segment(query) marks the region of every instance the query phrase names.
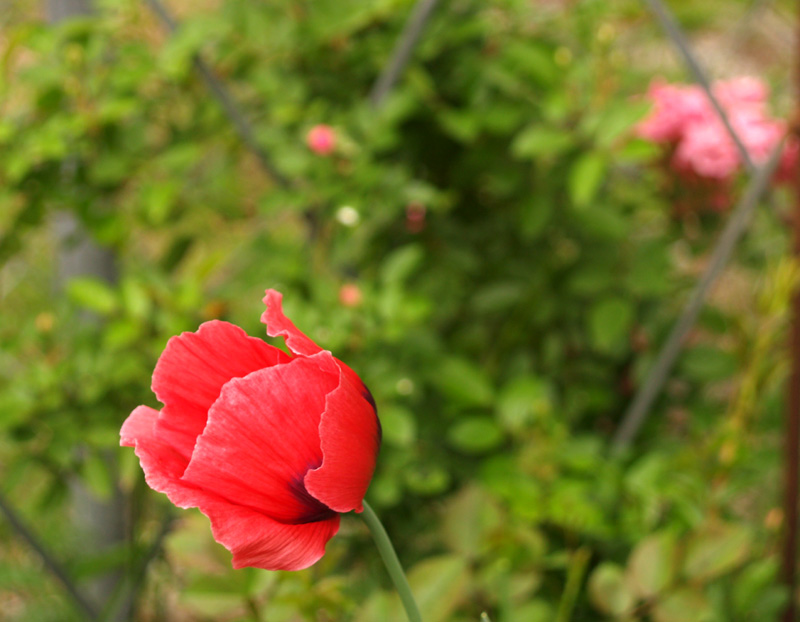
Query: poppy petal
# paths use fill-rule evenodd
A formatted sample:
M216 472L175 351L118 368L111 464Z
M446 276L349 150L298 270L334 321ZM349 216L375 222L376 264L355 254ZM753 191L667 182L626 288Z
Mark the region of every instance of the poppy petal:
M307 524L293 525L282 524L258 511L232 503L214 493L188 485L179 478L187 464L181 453L169 446L155 430L159 412L146 406L140 406L133 411L123 425L121 432L121 446L134 446L149 486L155 490L166 494L175 505L182 508L197 507L210 518L214 538L232 552L234 568L251 566L275 570L299 570L310 566L324 555L326 542L338 532L339 518L335 513L325 520Z
M321 416L326 407L326 398L338 385L340 372L331 354L324 351L313 356L296 358L287 363L259 370L243 378L233 379L224 386L218 399L209 411L208 424L198 439L189 465L183 477L185 483L213 491L227 499L262 512L282 523L293 524L305 523L329 518L333 512L306 492L303 482L305 474L322 463L319 432Z
M309 567L324 555L326 543L337 533L339 526L339 514L334 514L324 521L293 525L282 524L253 509L222 501L209 500L200 504L200 510L210 518L213 535L216 541L224 545L233 555L232 563L234 568L257 567L269 570L299 570Z
M272 289L267 289L263 301L267 309L262 313L261 320L267 327L267 334L272 337L283 336L287 347L296 355L310 356L323 350L304 334L282 313L282 294Z
M165 404L157 425L163 431L168 431L173 437L173 443L189 460L197 437L205 428L208 411L218 396L223 385L233 378L242 377L256 370L291 360L284 352L260 339L250 337L239 327L226 322L214 320L201 325L196 333L186 332L170 339L156 366L153 376L152 388L159 400Z
M320 435L323 458L321 466L306 473L304 484L309 493L336 512L362 511L364 497L374 471L380 444L380 425L368 391L349 367L340 362L340 384L328 397L320 425Z
M180 478L188 463L182 452L169 443L170 435L158 433L157 426L160 411L144 406L139 406L131 413L122 426L120 446L134 447L144 473L147 484L156 491L165 493L174 504L182 508L193 507L207 494L181 482Z

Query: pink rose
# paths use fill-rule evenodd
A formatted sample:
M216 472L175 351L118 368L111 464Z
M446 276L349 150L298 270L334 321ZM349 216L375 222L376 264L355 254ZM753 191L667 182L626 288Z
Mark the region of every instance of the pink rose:
M769 89L761 79L750 77L740 77L729 80L716 82L711 89L724 109L729 110L748 108L760 112L764 112L769 94Z
M767 118L759 113L743 110L734 113L731 118L731 122L754 163L763 164L768 158L773 149L783 136L786 130L784 122Z
M692 173L702 177L721 180L727 179L736 171L740 163L738 151L729 136L724 126L718 121L712 122L696 123L686 128L683 136L676 149L673 159L673 166L681 172Z
M648 92L648 98L652 100L654 105L652 112L638 127L639 136L656 142L674 142L679 140L688 125L708 120L713 112L706 96L702 89L696 86L679 86L656 82L650 85Z

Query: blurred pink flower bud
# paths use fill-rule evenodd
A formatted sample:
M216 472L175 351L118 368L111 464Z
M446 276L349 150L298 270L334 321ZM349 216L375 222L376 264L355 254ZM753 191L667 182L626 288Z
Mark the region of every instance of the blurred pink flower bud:
M310 129L306 137L306 143L311 150L319 155L326 156L330 154L334 151L336 143L336 135L334 130L331 126L323 124L318 124Z
M426 227L426 207L422 204L416 201L415 201L408 204L406 208L406 229L411 233L419 233Z
M342 305L346 307L355 307L360 305L363 299L362 293L359 287L356 284L348 283L341 286L339 292L339 300Z

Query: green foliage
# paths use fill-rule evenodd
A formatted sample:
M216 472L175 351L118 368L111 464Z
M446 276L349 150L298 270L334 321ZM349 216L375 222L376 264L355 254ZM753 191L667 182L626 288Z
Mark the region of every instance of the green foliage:
M655 152L633 136L649 74L638 63L632 3L580 0L564 11L524 0L442 2L397 87L378 111L365 98L387 60L412 4L408 1L280 3L227 0L187 9L174 37L163 35L140 1L103 0L95 16L52 27L17 7L0 42L0 302L0 453L4 489L82 579L134 569L157 534L166 499L146 489L132 451L118 449L119 426L137 404L157 405L149 387L153 367L168 338L214 317L231 321L262 337L260 298L265 287L279 288L294 323L360 373L377 400L385 438L369 498L383 516L429 620L529 620L771 620L787 598L775 580L778 434L783 369L780 348L786 305L796 274L784 264L765 263L787 246L785 228L764 213L734 274L749 284L745 295L713 300L637 445L624 457L609 457L608 441L676 315L720 222L676 222L661 195L662 180L647 166ZM228 554L211 540L204 517L185 511L150 568L138 599L140 619L394 620L401 614L364 529L350 516L319 565L297 574L230 570ZM60 595L18 544L0 553L0 592L21 593L24 602L10 620L50 619ZM105 555L85 551L92 538L71 527L76 484L102 502L126 497L131 537ZM290 185L284 188L261 168L192 67L195 53L203 54L255 127L255 137ZM115 258L116 279L53 271L81 238L62 240L51 234L54 218L66 214ZM332 125L337 135L336 153L322 158L305 147L304 134L318 122ZM348 303L341 288L353 284L361 297ZM616 40L618 31L633 39L630 50ZM14 534L0 521L4 540Z

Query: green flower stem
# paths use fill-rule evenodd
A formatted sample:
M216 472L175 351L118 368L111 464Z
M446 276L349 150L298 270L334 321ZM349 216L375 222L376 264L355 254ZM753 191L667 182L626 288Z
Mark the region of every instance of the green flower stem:
M361 515L366 523L370 531L389 574L404 606L409 622L422 622L422 618L397 555L384 527L368 503L363 501L364 510Z

